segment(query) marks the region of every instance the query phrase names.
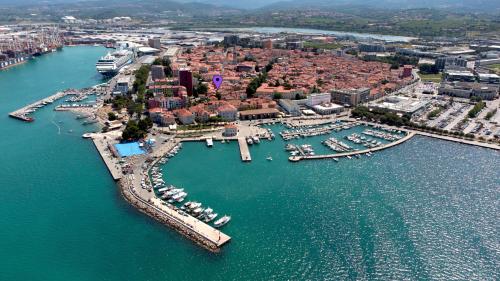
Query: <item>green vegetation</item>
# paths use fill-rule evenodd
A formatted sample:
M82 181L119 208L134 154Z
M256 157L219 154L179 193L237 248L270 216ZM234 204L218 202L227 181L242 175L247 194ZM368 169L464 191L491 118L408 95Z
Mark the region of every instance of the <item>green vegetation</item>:
M411 57L399 55L395 55L393 56L382 57L370 56L364 56L363 59L365 61L377 61L385 63L391 64L391 69L396 69L404 65L417 65L418 63L418 58Z
M500 74L500 64L491 64L493 65L488 65L487 68L494 71L498 74Z
M304 48L317 49L322 49L331 50L338 49L342 48L342 45L337 43L321 43L315 42L308 41L304 42Z
M198 95L206 95L208 92L208 86L206 84L199 80L197 85L193 90L193 95L195 98L200 96Z
M353 49L350 49L345 52L350 55L356 56L358 55L358 51Z
M419 75L422 81L427 82L434 82L436 83L441 82L442 78L442 74L438 73L439 74L422 74L420 73Z
M421 74L438 74L439 72L439 70L435 65L431 64L423 64L419 66L419 70Z
M443 108L439 107L441 108L438 108L430 112L427 116L427 118L432 120L433 119L434 119L441 114L441 113L443 109Z
M146 65L142 65L136 72L135 75L135 79L133 87L133 92L139 94L144 94L146 89L146 83L149 75L150 67Z
M394 113L392 113L386 110L375 109L371 110L364 106L359 106L353 109L351 113L352 117L357 118L361 118L368 121L376 122L385 124L393 126L402 126L410 124L410 118L407 116L403 116L401 117Z
M113 121L117 119L117 117L115 113L113 112L109 112L108 115L108 119L109 121Z
M147 133L148 129L150 129L153 125L152 120L148 117L144 118L146 119L142 119L138 122L134 120L129 120L127 124L125 129L122 134L122 139L128 141L137 140L145 137Z
M282 95L279 93L274 93L273 95L273 99L277 100L282 98Z
M495 109L491 111L486 114L485 119L488 120L489 120L496 114L497 110L498 109Z
M479 113L486 105L486 103L482 101L476 103L473 108L469 111L467 116L470 118L472 118L476 117Z
M250 82L246 89L246 93L248 98L252 98L255 95L256 91L262 84L264 82L267 80L267 73L265 72L263 73L261 73Z

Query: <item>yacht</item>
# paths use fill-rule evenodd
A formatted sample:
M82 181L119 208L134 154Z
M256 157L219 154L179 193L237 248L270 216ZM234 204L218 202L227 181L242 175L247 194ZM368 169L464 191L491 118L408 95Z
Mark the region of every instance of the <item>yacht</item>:
M212 147L213 145L213 140L211 138L207 138L209 139L206 139L206 143L207 147Z
M217 213L209 213L211 214L207 214L205 217L204 221L207 223L208 223L215 219L218 215Z
M219 228L223 226L228 223L231 219L231 217L226 215L225 216L214 222L214 226L218 228Z
M258 144L260 143L260 141L259 137L255 136L252 137L253 143Z
M266 158L268 161L272 161L274 159L270 156Z
M112 76L119 72L121 68L130 63L134 60L134 52L130 50L126 49L122 49L112 53L109 53L98 60L96 64L96 68L98 72L105 76Z
M252 145L253 143L253 141L251 137L247 137L247 141L246 139L247 143L247 144Z

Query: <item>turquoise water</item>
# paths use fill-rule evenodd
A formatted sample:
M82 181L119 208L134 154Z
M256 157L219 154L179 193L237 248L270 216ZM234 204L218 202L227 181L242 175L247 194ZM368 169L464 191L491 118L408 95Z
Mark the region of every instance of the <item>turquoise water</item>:
M83 126L69 113L55 113L49 106L35 113L35 123L27 124L7 117L8 112L63 88L88 86L100 82L92 64L106 50L96 47L76 47L42 57L35 61L0 73L0 120L2 153L0 157L0 280L352 280L498 280L500 276L498 230L500 171L500 155L490 150L419 137L367 159L289 163L281 139L252 146L252 163L241 163L236 143L225 144L217 143L209 150L204 143L189 143L163 168L166 180L188 190L190 200L199 200L219 213L232 215L233 219L223 230L234 238L219 254L211 254L133 209L123 201L92 144L80 135L93 128ZM265 160L271 154L273 161Z

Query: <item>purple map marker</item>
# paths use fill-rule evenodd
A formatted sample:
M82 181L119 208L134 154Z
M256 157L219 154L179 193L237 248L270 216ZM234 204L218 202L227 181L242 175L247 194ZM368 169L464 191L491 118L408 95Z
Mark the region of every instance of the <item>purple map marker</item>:
M213 82L217 90L219 89L223 81L223 80L222 76L218 75L214 75L213 78Z

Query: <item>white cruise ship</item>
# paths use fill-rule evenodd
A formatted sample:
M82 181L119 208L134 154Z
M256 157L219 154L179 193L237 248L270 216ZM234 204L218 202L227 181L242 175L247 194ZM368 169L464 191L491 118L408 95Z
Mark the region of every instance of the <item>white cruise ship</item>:
M100 58L96 64L96 68L98 72L105 76L111 76L117 73L124 66L133 61L134 57L134 52L126 49L122 49L112 53L109 53L105 56Z

